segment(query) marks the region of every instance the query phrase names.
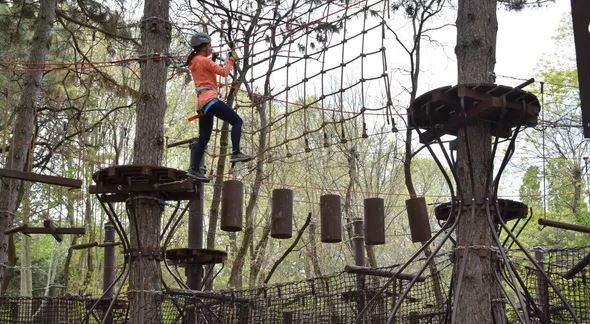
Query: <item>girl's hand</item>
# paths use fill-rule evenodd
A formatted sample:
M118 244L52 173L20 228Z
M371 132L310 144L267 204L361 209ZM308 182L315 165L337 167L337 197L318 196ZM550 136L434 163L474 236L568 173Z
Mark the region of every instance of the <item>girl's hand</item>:
M228 51L227 55L227 59L234 59L232 60L237 61L239 58L236 51L235 50L232 50Z

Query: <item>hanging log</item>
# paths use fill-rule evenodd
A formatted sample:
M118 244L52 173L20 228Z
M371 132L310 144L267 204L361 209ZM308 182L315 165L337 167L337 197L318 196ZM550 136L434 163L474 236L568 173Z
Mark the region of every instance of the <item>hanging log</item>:
M424 197L418 197L406 200L406 205L408 216L410 229L413 242L424 242L431 238L431 232L426 204Z
M320 197L320 207L321 229L321 241L327 243L334 243L341 242L342 238L341 209L341 200L340 195L328 194Z
M385 216L384 209L384 200L381 198L369 198L364 200L364 213L365 235L365 244L370 245L379 245L385 243L385 224L384 220Z
M225 231L233 232L241 231L242 227L243 183L236 180L228 180L223 182L222 191L222 200L221 213L222 215L220 228Z
M271 218L271 237L275 238L284 239L292 237L293 209L293 191L289 189L274 189L272 195Z

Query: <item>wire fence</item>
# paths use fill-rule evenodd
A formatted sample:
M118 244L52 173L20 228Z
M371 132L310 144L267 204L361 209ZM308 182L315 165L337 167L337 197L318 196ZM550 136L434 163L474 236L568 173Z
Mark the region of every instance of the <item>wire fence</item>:
M359 319L359 323L386 323L396 303L412 277L412 270L425 260L419 260L405 271L405 276L391 278L398 269L398 265L381 268L371 274L352 273L343 271L327 276L300 281L241 290L223 290L211 292L195 292L177 290L160 294L162 302L159 308L146 315L152 319L157 316L157 322L172 323L354 323L362 309L368 308ZM0 297L0 323L101 323L110 304L109 300L100 302L92 312L87 312L97 300L87 297L70 296L49 298ZM451 308L449 299L453 266L448 252L436 258L436 262L411 290L395 317L395 323L449 323ZM590 271L587 267L568 280L562 276L590 252L590 247L574 249L551 249L531 251L569 303L582 323L590 323L590 286L588 282ZM549 284L520 251L512 251L511 256L515 268L522 277L527 289L523 291L530 296L527 311L533 323L569 323L573 321L566 308ZM124 323L128 317L128 302L119 298L112 306L112 320L104 323ZM513 310L507 307L508 323L519 322Z

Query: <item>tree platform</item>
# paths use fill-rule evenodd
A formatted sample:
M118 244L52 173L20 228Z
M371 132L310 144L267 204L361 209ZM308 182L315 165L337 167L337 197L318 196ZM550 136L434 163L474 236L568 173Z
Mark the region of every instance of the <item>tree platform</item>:
M91 185L89 189L90 193L98 195L99 199L104 202L123 202L127 200L130 194L157 194L164 200L172 200L176 201L194 199L196 191L194 181L186 176L186 172L172 168L157 166L133 165L121 165L106 168L98 171L92 177L96 185Z
M409 126L426 130L420 134L420 143L429 143L444 135L457 135L458 130L478 120L489 122L492 126L492 135L504 138L511 137L512 128L521 125L535 127L540 109L540 103L535 95L519 88L492 84L461 84L459 85L441 87L428 92L417 98L409 109Z

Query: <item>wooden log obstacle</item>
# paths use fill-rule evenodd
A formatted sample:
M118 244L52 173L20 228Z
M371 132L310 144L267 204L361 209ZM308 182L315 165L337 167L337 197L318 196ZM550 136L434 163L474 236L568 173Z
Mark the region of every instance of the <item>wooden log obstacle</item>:
M26 235L35 234L50 234L59 242L63 242L63 235L85 235L85 228L81 227L58 227L54 224L52 220L46 219L43 223L43 227L32 227L27 224L23 224L9 229L4 232L7 236L8 235L16 233L21 233Z

